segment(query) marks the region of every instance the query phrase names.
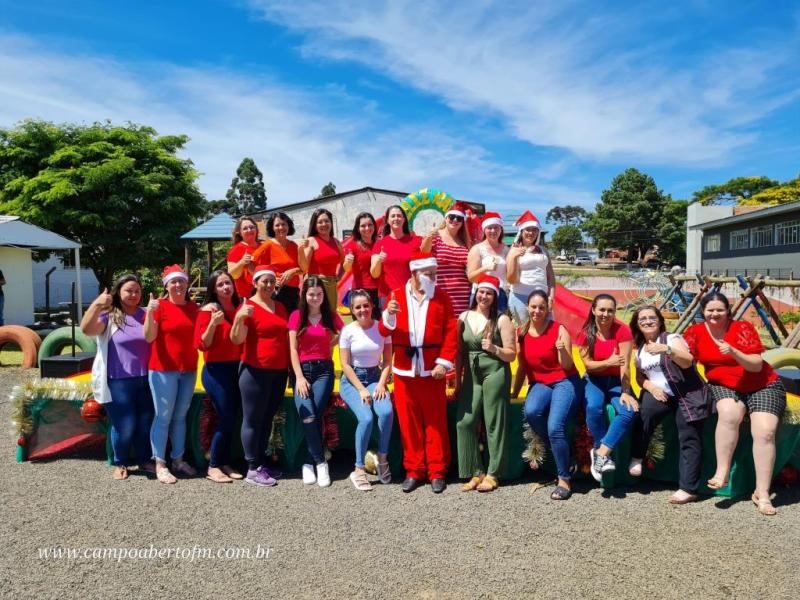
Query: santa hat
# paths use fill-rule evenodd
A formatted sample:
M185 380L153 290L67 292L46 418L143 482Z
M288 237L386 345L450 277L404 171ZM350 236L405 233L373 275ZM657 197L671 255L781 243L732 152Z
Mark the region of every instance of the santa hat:
M164 268L162 272L162 282L164 286L170 281L177 278L181 278L186 281L188 281L188 276L183 269L179 264L174 264Z
M437 266L436 258L431 253L425 252L414 252L412 255L409 265L411 271L429 268Z
M500 226L502 229L503 223L502 218L500 214L496 212L486 212L481 221L481 227L483 231L488 227L494 225Z
M490 289L494 291L496 296L499 295L500 286L500 282L498 278L484 273L478 279L477 285L477 289L485 288Z
M260 277L267 275L274 277L276 277L276 273L271 265L260 265L254 273L253 278L254 285Z
M529 211L525 211L519 218L515 223L515 226L522 230L530 227L534 227L541 230L541 226L539 220Z
M451 215L460 217L465 220L468 211L471 211L472 209L469 205L460 201L456 201L446 213L446 217Z

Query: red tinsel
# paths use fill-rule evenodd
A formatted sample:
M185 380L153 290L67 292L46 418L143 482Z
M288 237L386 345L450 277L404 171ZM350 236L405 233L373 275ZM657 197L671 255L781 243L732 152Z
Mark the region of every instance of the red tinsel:
M334 403L329 403L329 404L323 416L323 438L325 446L331 450L339 446L339 432L338 423L335 416L334 408Z
M207 394L203 400L203 404L199 419L199 442L201 447L207 455L210 450L211 442L216 428L217 420L217 415L210 398Z
M576 426L573 447L573 455L578 466L581 472L585 474L590 473L590 452L593 446L593 439L586 424L584 410L579 408L576 420Z

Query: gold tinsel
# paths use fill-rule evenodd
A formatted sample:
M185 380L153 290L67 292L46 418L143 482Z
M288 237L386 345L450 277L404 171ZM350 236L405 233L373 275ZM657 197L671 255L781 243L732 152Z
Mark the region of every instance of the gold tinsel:
M27 381L14 387L9 397L11 405L11 417L19 435L31 435L34 431L34 423L33 416L37 404L44 404L51 401L83 402L92 396L91 382L57 378L45 378Z
M646 453L646 457L657 462L663 460L665 453L665 446L664 433L662 424L659 424L655 429L651 437Z
M527 444L521 456L529 464L534 463L540 467L544 460L546 451L546 446L542 440L530 427L526 419L523 418L523 437Z
M284 448L284 441L281 431L286 419L285 410L282 406L277 412L273 420L272 427L267 450L267 454L275 454L279 450Z
M373 450L368 450L365 456L365 471L372 475L377 475L377 468L378 458L377 453Z

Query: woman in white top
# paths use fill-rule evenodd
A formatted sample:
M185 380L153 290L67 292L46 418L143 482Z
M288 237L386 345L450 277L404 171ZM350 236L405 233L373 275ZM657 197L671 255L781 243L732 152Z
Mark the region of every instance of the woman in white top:
M378 323L372 317L373 306L371 296L367 290L359 289L351 292L350 304L355 320L342 329L339 341L339 348L342 373L340 384L340 396L357 418L358 422L355 437L355 469L350 478L355 488L361 491L370 491L372 487L366 476L364 461L373 429L373 411L378 420L378 456L377 471L379 482L386 484L391 483L391 474L387 458L393 423L394 414L387 382L391 370L392 350L391 338L381 336L378 331Z
M680 334L666 334L664 318L655 306L643 306L634 311L630 323L631 331L634 337L637 380L641 388L640 409L634 422L632 437L632 458L629 469L631 475L637 477L642 474L642 461L655 428L668 413L674 412L680 446L679 475L679 489L668 499L671 504L683 504L696 500L700 477L701 455L701 440L704 421L710 411L703 392L704 384L695 370L692 353Z
M510 249L503 242L503 235L502 218L500 214L495 212L486 212L480 224L484 234L484 240L472 247L468 255L467 269L468 279L475 285L479 279L484 274L496 277L501 285L497 302L498 313L503 314L507 310L508 304L506 258ZM471 306L476 290L476 285L473 286L470 302Z
M532 291L538 289L547 292L550 310L553 306L556 281L549 255L543 244L538 243L541 229L540 222L530 211L526 211L515 224L519 229L518 235L507 256L507 279L511 286L511 292L509 296L509 308L519 328L524 326L528 319L527 300Z

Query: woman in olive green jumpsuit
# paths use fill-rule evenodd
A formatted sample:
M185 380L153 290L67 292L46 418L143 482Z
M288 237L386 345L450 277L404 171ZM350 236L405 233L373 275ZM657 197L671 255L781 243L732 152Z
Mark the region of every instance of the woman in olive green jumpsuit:
M460 351L456 363L456 390L458 398L457 447L459 476L469 480L462 486L463 491L492 491L498 487L498 477L504 464L507 451L507 418L510 401L510 363L516 356L513 325L507 315L497 315L497 298L499 291L499 281L495 277L483 275L479 280L471 308L459 316ZM479 446L478 434L482 416L486 426L489 454L489 464L485 469Z

